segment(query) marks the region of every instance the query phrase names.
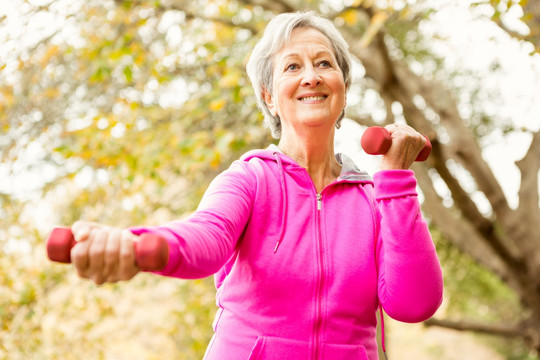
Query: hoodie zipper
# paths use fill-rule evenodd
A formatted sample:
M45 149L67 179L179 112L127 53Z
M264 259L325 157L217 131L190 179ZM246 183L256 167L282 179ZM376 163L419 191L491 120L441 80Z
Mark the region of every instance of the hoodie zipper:
M322 204L322 193L317 193L317 215L316 219L317 225L317 254L319 271L320 275L317 282L316 303L316 315L314 327L314 342L315 344L313 354L313 359L316 360L319 358L320 346L320 335L322 323L322 299L324 283L324 268L322 246L321 216Z

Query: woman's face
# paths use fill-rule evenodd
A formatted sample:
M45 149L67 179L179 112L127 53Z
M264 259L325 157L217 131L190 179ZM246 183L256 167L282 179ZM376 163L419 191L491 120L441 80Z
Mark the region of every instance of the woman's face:
M307 126L312 127L329 126L333 127L344 109L346 101L346 90L342 72L335 57L332 45L327 37L317 30L310 28L300 28L293 30L290 41L274 56L273 83L273 94L265 92L264 98L272 114L279 115L284 130L289 126Z

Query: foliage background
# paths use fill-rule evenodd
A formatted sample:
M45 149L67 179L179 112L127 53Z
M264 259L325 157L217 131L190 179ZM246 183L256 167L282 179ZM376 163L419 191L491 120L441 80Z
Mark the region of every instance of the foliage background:
M533 110L534 94L515 90L509 95L498 83L508 67L500 59L474 68L467 60L467 54L432 29L438 16L458 4L449 0L438 5L430 1L242 1L222 0L184 1L14 1L0 20L3 53L0 63L0 185L0 359L200 359L210 338L215 305L212 279L185 282L142 274L131 282L98 287L77 278L70 267L52 264L45 258L44 239L54 224L69 224L80 218L121 226L160 223L192 212L210 180L247 149L265 147L272 139L263 127L244 68L250 52L268 20L277 12L311 8L333 17L336 24L366 49L377 40L377 32L384 29L388 51L405 60L408 67L426 78L441 79L455 94L469 129L485 150L506 144L521 128L538 127L505 110L510 105L519 116ZM445 272L445 303L438 316L495 324L514 324L528 313L519 296L502 279L462 250L434 225L432 231ZM538 359L538 353L520 336L477 336L438 328L398 324L388 319L388 348L392 359L461 359L476 358ZM348 119L340 133L338 145L373 172L377 163L359 153L358 142L363 126L407 120L406 112L395 102L387 102L382 84L372 75L366 76L369 56L356 64L354 84L349 95ZM538 59L531 35L518 35L526 22L525 1L485 1L466 5L473 15L460 21L484 19L483 26L492 38L485 48L498 48L505 19L522 26L504 46L523 55L538 69ZM487 202L473 188L471 195L481 209ZM438 190L448 206L453 199L444 188ZM468 173L456 168L462 182L471 183ZM456 25L464 13L456 11ZM514 105L516 92L522 101Z

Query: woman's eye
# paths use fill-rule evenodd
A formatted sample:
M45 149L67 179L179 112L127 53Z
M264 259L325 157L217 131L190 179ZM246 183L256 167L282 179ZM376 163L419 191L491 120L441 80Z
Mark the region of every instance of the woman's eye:
M319 66L326 68L327 68L332 66L330 62L325 60L324 60L320 62L319 61Z
M300 67L296 64L289 64L288 66L287 64L286 70L289 71L294 71L298 69Z

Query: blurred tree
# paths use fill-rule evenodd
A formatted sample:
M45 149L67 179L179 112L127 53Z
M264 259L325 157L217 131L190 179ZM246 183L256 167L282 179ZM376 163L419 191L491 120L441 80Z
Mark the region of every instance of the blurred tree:
M428 163L414 165L424 198L424 209L437 236L439 249L448 271L447 283L459 314L466 314L467 321L431 320L428 324L519 338L531 351L540 351L540 249L534 225L540 222L538 187L540 134L527 127L515 129L510 121L503 122L478 105L480 88L464 93L450 78L476 75L443 70L443 60L432 53L420 27L436 12L427 2L369 1L355 0L340 2L281 0L163 0L149 1L107 0L96 2L54 0L40 3L21 1L15 15L0 18L7 28L16 26L27 31L2 33L10 54L0 65L0 152L2 173L11 189L0 197L5 225L0 231L0 246L4 255L0 260L0 356L29 359L47 354L48 358L198 358L205 351L212 315L211 280L174 284L142 275L128 285L96 287L77 281L69 270L45 263L41 241L44 231L35 218L44 214L26 192L33 191L46 203L45 212L58 214L52 221L68 224L81 217L121 226L165 221L193 210L210 180L246 149L266 146L272 139L260 126L261 118L244 68L247 57L268 20L278 12L316 9L336 22L366 75L356 78L351 93L361 100L350 102L346 117L368 127L403 120L430 137L434 149ZM526 156L517 163L522 178L518 206L513 209L482 153L482 141L503 127L504 137L517 132L529 134L532 141ZM539 8L530 1L495 1L478 2L472 6L491 9L489 17L507 32L538 47ZM504 24L502 15L514 6L524 10L522 20L530 30L528 35L519 35ZM480 303L462 299L467 296L501 302L485 316L473 316ZM385 118L374 118L362 99L374 93ZM146 314L156 301L178 316ZM109 322L110 314L127 320L122 324ZM32 185L25 185L23 173L32 176ZM488 206L486 211L475 200L481 197ZM473 108L466 115L462 108L466 102ZM131 346L131 334L137 334L138 343ZM167 339L151 337L154 333L167 334ZM464 286L465 281L474 281L475 286Z

